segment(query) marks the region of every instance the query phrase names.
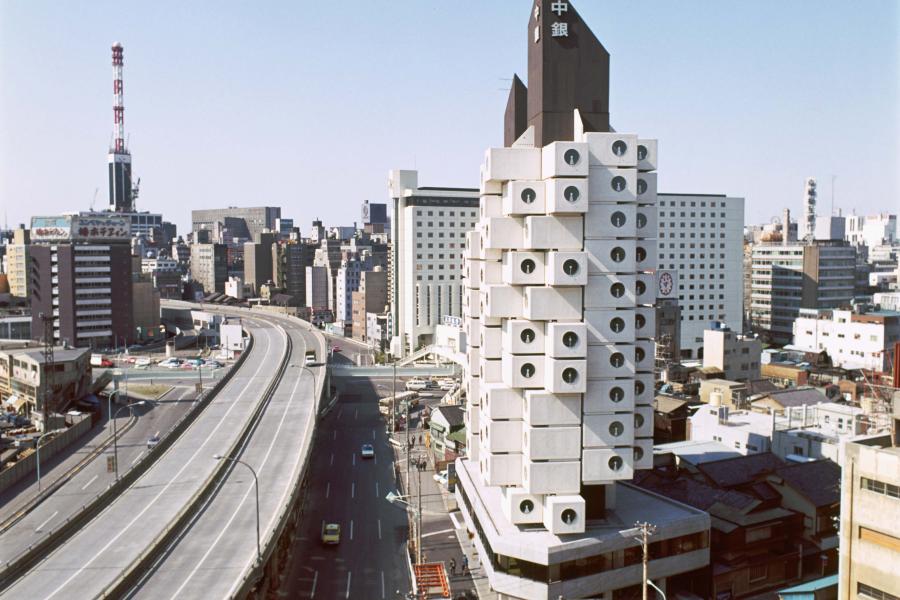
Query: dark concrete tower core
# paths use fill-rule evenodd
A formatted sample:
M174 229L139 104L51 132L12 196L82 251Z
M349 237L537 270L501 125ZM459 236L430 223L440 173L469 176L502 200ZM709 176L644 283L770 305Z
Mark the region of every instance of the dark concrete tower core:
M579 109L585 131L609 132L609 54L579 15L570 1L552 0L535 0L528 24L528 76L527 89L518 77L514 77L505 114L504 142L507 147L530 126L535 127L535 144L541 146L557 141L573 140L574 132L573 109Z

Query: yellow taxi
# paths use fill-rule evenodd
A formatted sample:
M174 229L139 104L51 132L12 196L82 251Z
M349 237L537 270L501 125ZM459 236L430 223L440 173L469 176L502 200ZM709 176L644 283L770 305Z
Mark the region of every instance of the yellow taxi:
M336 523L329 523L323 522L322 527L321 539L323 544L327 544L334 545L340 543L340 525Z

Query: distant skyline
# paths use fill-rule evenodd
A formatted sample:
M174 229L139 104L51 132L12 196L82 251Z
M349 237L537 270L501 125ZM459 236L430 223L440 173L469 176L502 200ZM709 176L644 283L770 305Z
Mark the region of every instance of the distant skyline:
M142 178L138 209L161 212L184 233L193 208L276 205L306 233L314 217L336 226L358 221L362 201L387 202L388 169L418 169L420 185L475 187L485 148L502 144L502 120L511 74L526 78L528 1L428 3L420 0L271 3L94 2L79 6L39 1L0 2L0 216L13 226L35 215L88 209L97 189L95 208L107 207L107 152L112 130L111 44L117 40L125 46L125 123L136 176ZM900 210L900 9L894 1L786 3L769 0L753 3L572 0L611 55L610 119L617 130L660 139L660 192L720 193L747 198L747 223L765 222L788 206L799 217L805 177L818 177L820 215L831 209L831 178L836 175L835 208L860 214Z

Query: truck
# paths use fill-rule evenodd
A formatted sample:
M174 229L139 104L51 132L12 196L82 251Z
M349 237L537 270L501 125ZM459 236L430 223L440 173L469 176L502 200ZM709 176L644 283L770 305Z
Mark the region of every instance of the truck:
M96 367L113 367L114 365L112 361L102 354L98 353L92 353L90 361L91 366Z

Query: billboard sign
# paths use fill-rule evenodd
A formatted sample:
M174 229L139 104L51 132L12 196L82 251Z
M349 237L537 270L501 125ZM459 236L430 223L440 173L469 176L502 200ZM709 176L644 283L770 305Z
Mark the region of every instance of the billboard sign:
M54 216L52 217L32 217L31 224L31 241L39 241L67 240L71 238L72 220L73 216Z

